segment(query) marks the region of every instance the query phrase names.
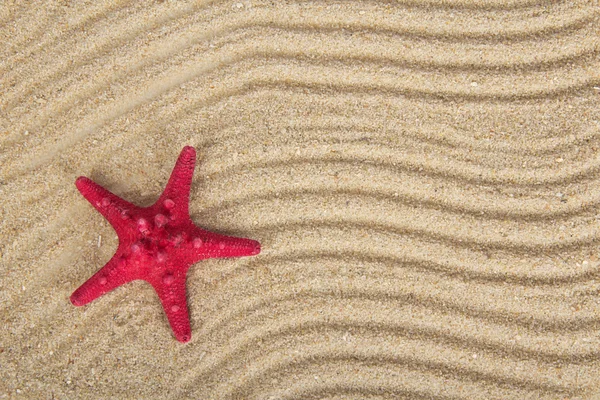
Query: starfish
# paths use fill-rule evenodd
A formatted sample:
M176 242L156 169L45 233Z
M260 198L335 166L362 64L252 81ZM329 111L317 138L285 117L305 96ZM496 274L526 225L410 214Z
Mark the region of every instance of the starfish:
M110 291L133 280L144 280L151 284L159 297L176 339L185 343L192 338L186 296L186 274L191 265L203 259L247 256L260 254L260 244L253 240L222 235L201 229L192 222L189 213L189 198L196 157L195 148L188 146L182 150L163 193L155 203L148 207L139 207L122 199L86 177L78 177L75 183L81 193L109 222L117 233L119 244L115 254L108 263L76 290L69 299L76 306L82 306Z

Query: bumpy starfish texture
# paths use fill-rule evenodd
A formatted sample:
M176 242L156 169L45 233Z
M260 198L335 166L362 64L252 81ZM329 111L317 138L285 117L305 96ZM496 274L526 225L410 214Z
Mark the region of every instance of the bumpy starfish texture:
M181 343L191 340L191 331L186 296L186 275L190 266L200 260L211 258L234 257L257 255L260 251L260 245L257 241L212 233L195 226L189 215L189 198L196 157L194 147L183 148L162 196L152 206L144 208L133 205L110 192L86 177L79 177L75 183L81 193L110 223L118 234L119 245L114 255L107 264L75 291L69 298L74 305L81 306L124 284L134 280L145 280L152 285L159 297L175 336Z

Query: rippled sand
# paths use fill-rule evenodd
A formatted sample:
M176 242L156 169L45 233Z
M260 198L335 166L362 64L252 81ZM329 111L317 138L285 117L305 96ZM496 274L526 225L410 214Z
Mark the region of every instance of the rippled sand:
M6 2L0 5L0 302L3 327L0 331L0 398L333 399L590 399L600 396L600 7L597 1L484 0L372 1L251 1L65 2ZM129 283L82 308L72 306L68 296L111 257L118 243L113 229L76 191L74 178L85 174L134 204L149 205L160 195L182 146L195 145L199 154L189 207L195 224L217 232L260 240L264 252L258 257L204 261L191 268L187 280L193 339L185 345L175 341L154 290L144 282Z

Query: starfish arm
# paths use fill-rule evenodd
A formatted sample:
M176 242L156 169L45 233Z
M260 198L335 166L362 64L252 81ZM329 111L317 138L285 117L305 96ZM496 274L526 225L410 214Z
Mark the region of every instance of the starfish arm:
M119 234L119 227L123 225L124 220L127 219L131 212L138 207L122 199L96 183L89 178L81 176L75 182L76 186L80 192L109 222Z
M251 239L223 235L207 231L197 227L194 231L194 238L192 242L194 250L192 262L196 262L203 259L212 258L224 258L250 256L256 255L260 253L261 247L259 242Z
M185 146L180 154L166 186L162 194L156 204L164 207L180 217L188 217L189 213L189 200L190 192L196 159L196 153L194 148L190 146Z
M151 282L161 301L162 305L175 337L179 342L188 342L191 338L191 329L186 297L186 272L179 270L172 273L167 272L160 280L155 280Z
M82 306L92 301L117 287L136 279L129 274L124 274L122 268L124 261L117 252L106 265L90 278L76 290L73 293L70 298L71 302L76 306Z

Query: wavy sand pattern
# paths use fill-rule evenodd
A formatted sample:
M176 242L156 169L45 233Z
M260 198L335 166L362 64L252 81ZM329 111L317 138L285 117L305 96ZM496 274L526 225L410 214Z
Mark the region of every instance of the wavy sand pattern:
M102 2L6 2L0 6L0 256L0 303L4 327L0 334L0 398L413 399L584 399L600 397L600 3L596 1L471 0L385 1L160 1L150 4L123 0ZM113 230L77 192L73 182L78 175L87 175L135 204L151 204L161 192L181 148L190 143L200 151L190 205L193 221L209 230L261 240L264 252L256 258L204 261L191 269L187 281L194 339L186 346L175 341L152 287L139 281L122 287L81 309L68 303L69 294L109 259L118 244Z

